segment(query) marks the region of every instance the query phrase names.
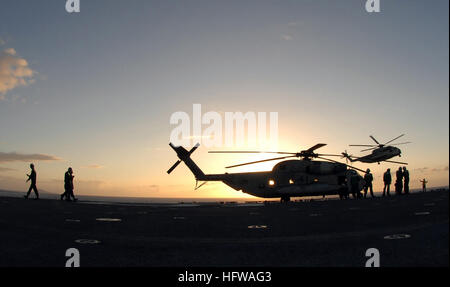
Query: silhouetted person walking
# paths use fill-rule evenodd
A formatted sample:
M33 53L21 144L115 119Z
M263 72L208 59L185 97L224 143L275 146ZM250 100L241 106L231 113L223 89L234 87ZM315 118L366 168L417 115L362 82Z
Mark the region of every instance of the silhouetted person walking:
M425 178L422 180L419 181L422 183L423 192L426 192L426 185L428 182Z
M34 168L34 164L30 164L31 172L29 175L27 174L28 177L27 182L31 180L31 183L27 194L23 197L27 199L29 196L31 192L31 190L34 190L36 197L35 199L39 199L39 194L36 185L37 176L36 172Z
M364 176L365 183L364 192L364 198L366 198L368 189L370 189L370 193L372 198L374 197L373 190L373 186L372 184L373 180L373 176L370 172L370 169L367 169L366 174Z
M390 186L392 182L392 177L390 171L390 169L387 169L383 176L384 185L383 192L383 198L385 195L387 190L387 196L390 196Z
M405 194L409 194L409 180L410 182L409 175L409 171L405 168L407 167L403 167L403 171L404 185L404 192Z
M73 171L71 167L70 166L68 170L65 174L64 181L64 187L65 191L61 196L61 200L63 200L65 196L67 201L71 201L71 196L75 202L77 200L74 195L73 192L74 187L73 182L74 174L73 176Z
M403 174L402 169L401 167L397 170L396 175L395 191L397 195L401 195L402 194L403 184Z

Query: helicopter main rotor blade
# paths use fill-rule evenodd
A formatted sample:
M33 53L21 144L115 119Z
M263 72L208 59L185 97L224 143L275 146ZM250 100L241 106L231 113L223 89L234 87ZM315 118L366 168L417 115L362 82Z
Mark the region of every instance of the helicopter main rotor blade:
M328 161L337 163L345 165L350 168L353 169L360 171L364 173L367 172L363 170L352 166L346 164L341 162L325 158L319 157L318 157L319 159L326 160Z
M404 142L402 143L393 144L390 146L394 146L399 145L413 143L411 142Z
M335 154L317 154L317 156L325 156L338 157L342 157L342 154L339 155Z
M327 145L327 144L320 143L318 144L314 145L316 146L311 147L308 149L303 152L309 153L313 152L315 150Z
M351 146L357 146L362 147L360 146L365 147L374 147L378 145L356 145L352 144L354 145L348 145Z
M379 145L381 144L371 135L370 134L370 139L371 137L373 141L374 141Z
M403 134L385 143L384 145L386 145L392 142L405 135L406 134Z
M289 158L296 157L295 154L294 156L290 156L274 158L263 160L251 162L240 164L235 165L226 167L227 168L231 168L247 165L259 163L264 162L283 159Z
M361 152L363 152L373 150L379 148L377 147L372 147L372 148L361 150Z
M294 155L297 153L287 152L280 152L262 151L208 151L208 153L226 153L224 154L239 153L241 154L246 153L264 153L281 154L287 154Z
M385 160L385 162L393 163L407 165L409 164L404 162L399 162L395 161Z

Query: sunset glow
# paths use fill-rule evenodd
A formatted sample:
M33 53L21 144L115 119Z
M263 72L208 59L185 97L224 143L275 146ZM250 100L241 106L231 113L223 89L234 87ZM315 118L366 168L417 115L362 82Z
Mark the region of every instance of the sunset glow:
M165 171L179 159L169 145L171 131L177 126L170 124L171 114L181 111L191 115L193 104L202 104L202 112L278 112L278 140L277 151L298 152L319 143L327 143L317 152L339 154L345 151L356 156L365 154L348 144L372 144L369 134L384 142L403 133L410 144L400 146L403 156L392 160L408 161L412 189L421 188L420 179L427 178L430 187L449 186L449 74L448 1L438 1L426 10L420 5L404 5L399 1L384 1L386 13L372 17L355 1L294 1L283 3L260 1L258 9L246 1L130 1L109 1L106 9L103 1L84 1L81 14L70 14L50 1L2 0L0 14L0 190L26 191L28 166L32 161L36 166L39 188L50 193L62 193L65 170L71 166L74 171L75 193L81 195L146 197L221 198L252 197L218 182L208 184L195 191L195 178L183 163L169 175ZM279 160L230 169L225 166L275 157L271 154L207 154L212 150L260 150L261 146L206 147L202 145L191 157L206 174L271 170ZM382 190L382 174L388 167L394 172L400 165L385 163L367 164L356 162L355 167L373 170L375 192ZM191 142L202 139L192 135Z

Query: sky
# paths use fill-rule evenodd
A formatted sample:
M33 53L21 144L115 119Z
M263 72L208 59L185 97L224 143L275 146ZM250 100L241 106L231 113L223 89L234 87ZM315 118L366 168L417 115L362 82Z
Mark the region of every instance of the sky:
M394 160L409 162L412 189L420 186L419 179L427 178L430 186L449 186L449 2L445 0L381 0L381 13L367 13L364 0L334 1L317 0L247 1L217 1L81 0L81 13L66 13L64 0L0 0L0 189L27 191L28 164L34 162L38 175L38 189L59 194L63 191L64 173L70 165L75 171L75 194L111 196L152 197L239 197L245 195L220 183L210 183L195 191L195 179L185 165L179 166L170 176L165 172L178 159L168 145L171 132L175 127L169 121L172 114L180 110L192 115L193 104L202 104L202 112L278 112L278 150L296 152L320 142L329 144L319 152L339 153L345 150L354 155L365 154L348 144L371 144L370 134L383 143L403 133L402 141L412 141L402 147L402 157ZM205 173L224 173L227 165L271 157L263 155L216 155L207 153L210 149L202 146L191 156ZM375 191L382 189L381 176L386 168L397 169L395 164L354 164L361 169L371 168L375 178ZM234 169L239 172L271 169L277 161ZM258 146L235 146L231 149L253 150Z

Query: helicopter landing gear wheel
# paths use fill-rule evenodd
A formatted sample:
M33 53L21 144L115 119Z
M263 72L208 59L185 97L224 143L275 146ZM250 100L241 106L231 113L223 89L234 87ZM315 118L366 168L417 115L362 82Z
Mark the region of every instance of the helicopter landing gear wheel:
M288 196L282 196L281 199L282 204L284 202L289 202L290 201L290 197Z

